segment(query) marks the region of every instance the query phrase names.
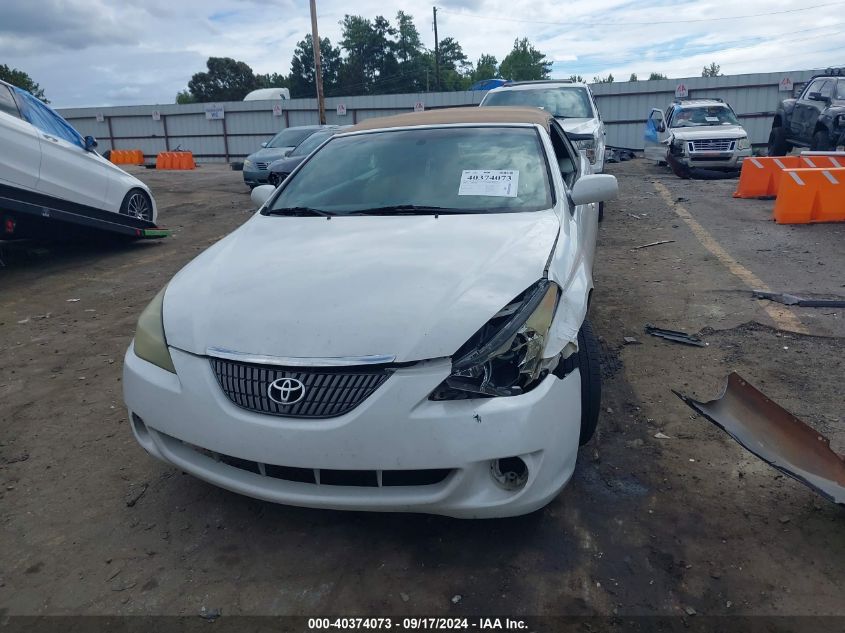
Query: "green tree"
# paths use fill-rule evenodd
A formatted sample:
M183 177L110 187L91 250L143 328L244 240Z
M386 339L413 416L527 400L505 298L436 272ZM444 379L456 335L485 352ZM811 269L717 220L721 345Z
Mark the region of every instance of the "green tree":
M175 102L178 104L182 104L195 103L197 99L192 95L188 89L177 92Z
M290 88L291 98L316 97L316 91L313 40L311 34L307 34L304 39L297 43L291 62L291 70L287 80L287 86L278 86ZM324 94L329 95L335 94L337 88L341 63L340 50L332 45L328 38L320 38L321 66Z
M289 82L287 76L277 73L270 73L266 74L256 74L256 80L259 88L289 88Z
M656 72L651 72L648 79L649 81L656 80L661 80L668 79L668 77L664 74Z
M502 77L515 81L549 79L552 62L546 60L546 56L531 45L527 38L515 39L513 50L503 59L498 70Z
M24 71L10 67L4 64L0 65L0 79L18 87L28 92L45 103L49 103L45 96L42 88Z
M425 61L425 50L419 33L411 16L400 10L396 17L396 31L397 37L394 47L395 54L398 61L398 73L400 77L393 85L397 92L420 92L426 89L426 81L427 67Z
M340 89L343 95L359 95L369 93L373 82L374 69L370 53L372 34L372 23L361 16L345 15L340 23L342 31L340 45L346 54L340 73Z
M469 87L471 80L472 65L463 51L461 46L454 38L448 37L439 41L440 73L440 90L447 91L465 90Z
M717 77L721 75L720 70L720 65L713 62L708 66L703 67L701 77Z
M583 76L579 75L570 75L568 79L572 82L577 83L585 83L585 80Z
M258 87L258 82L252 70L246 63L229 58L211 57L207 61L207 72L201 72L194 74L188 84L189 91L198 102L225 101L241 101L246 94Z
M638 78L636 73L631 73L630 77L629 78L629 82L634 82L638 81Z
M605 83L614 83L614 78L611 72L606 77L594 76L593 81L594 84Z
M498 61L495 56L488 54L482 54L479 58L474 69L471 73L471 80L473 83L481 80L495 78L499 78Z

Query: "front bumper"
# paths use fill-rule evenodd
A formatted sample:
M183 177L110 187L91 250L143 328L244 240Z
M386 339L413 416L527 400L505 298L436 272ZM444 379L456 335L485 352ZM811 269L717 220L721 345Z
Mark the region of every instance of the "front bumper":
M245 167L242 171L244 182L249 185L253 185L268 184L269 170L261 170L253 167L248 169Z
M682 155L675 155L675 158L682 164L692 168L710 169L719 170L739 170L742 166L743 160L752 156L752 151L750 148L746 150L738 150L731 152L688 152Z
M438 402L428 400L429 393L448 375L452 364L446 358L399 369L371 396L347 414L329 419L296 419L259 414L238 407L226 398L217 382L208 359L170 348L177 376L138 358L130 345L124 364L124 394L136 439L150 454L206 481L238 493L273 502L316 508L420 512L467 518L502 517L529 513L549 503L570 479L575 466L580 428L580 376L577 370L561 379L551 375L532 391L517 397ZM260 464L295 469L325 469L351 471L400 471L448 469L450 474L436 484L365 487L292 481L242 469L220 461L208 451ZM506 490L491 475L491 461L518 455L528 466L528 481L519 490Z

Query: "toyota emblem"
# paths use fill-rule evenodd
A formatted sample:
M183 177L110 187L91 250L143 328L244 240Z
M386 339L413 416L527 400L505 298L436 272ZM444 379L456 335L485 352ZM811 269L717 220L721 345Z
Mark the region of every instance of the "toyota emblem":
M268 397L273 401L284 406L295 404L304 398L305 392L305 386L300 380L293 378L279 378L270 383L267 390Z

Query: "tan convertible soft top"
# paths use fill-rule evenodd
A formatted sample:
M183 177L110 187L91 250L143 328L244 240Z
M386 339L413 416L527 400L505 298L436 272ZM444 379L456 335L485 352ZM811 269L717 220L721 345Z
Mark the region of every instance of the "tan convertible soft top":
M460 107L431 110L419 113L412 113L368 119L357 124L350 128L346 132L413 126L451 124L488 123L510 123L533 124L542 126L549 132L549 124L550 114L537 108L498 106L488 107Z

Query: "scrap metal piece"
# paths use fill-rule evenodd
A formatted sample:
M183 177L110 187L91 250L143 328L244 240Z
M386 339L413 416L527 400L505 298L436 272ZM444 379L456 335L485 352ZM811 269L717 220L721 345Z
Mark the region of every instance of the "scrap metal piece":
M754 298L771 300L789 306L796 305L802 307L844 308L845 308L845 300L837 299L808 299L785 293L778 293L756 290L752 292Z
M834 503L845 505L845 458L831 449L827 438L771 400L736 373L732 372L728 377L726 387L719 398L708 402L700 402L673 390L686 404L725 431L745 448L778 470L803 483Z
M682 332L659 328L647 323L645 326L645 331L650 334L659 337L676 342L694 346L705 347L706 343L700 339L689 334Z
M670 243L674 243L676 240L661 240L637 246L631 249L633 251L651 247L654 246Z

